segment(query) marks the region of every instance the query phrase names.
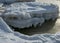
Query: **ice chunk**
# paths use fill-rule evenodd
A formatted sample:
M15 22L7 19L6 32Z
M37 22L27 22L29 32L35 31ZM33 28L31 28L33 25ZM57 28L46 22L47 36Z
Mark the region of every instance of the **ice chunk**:
M5 11L4 14L0 15L0 43L60 43L60 32L55 34L39 34L39 35L36 34L36 35L32 35L32 36L25 35L18 32L15 32L13 30L11 30L11 28L7 24L11 25L11 26L13 26L13 27L24 28L24 27L29 27L29 26L32 26L33 23L34 26L36 26L37 24L40 23L40 25L43 23L44 23L44 20L48 20L52 18L52 19L54 19L58 17L57 13L58 13L58 6L52 5L51 4L40 4L36 2L24 2L24 3L18 3L18 4L14 3L15 5L14 6L12 5L7 7L7 6L5 7L7 9ZM11 0L6 1L6 2L11 1ZM5 2L5 0L4 1L2 0L3 2ZM2 7L2 5L0 7ZM21 4L19 5L19 4ZM21 5L21 7L20 6ZM33 5L35 5L33 6ZM4 18L2 19L2 18ZM5 22L7 22L5 23ZM6 24L6 23L8 23ZM1 0L0 0L1 1ZM14 0L13 0L14 1ZM24 7L23 6L24 6Z
M40 17L41 18L32 18L29 13L24 13L20 12L22 13L6 13L3 15L3 19L10 25L16 27L22 28L32 26L32 24L35 25L37 25L39 22L41 26L42 23L44 23L44 18Z
M34 25L35 27L39 22L41 26L41 24L45 21L43 20L49 20L50 19L55 20L58 16L58 11L59 7L57 5L45 3L35 2L21 2L17 3L13 3L10 5L8 6L10 7L4 7L6 8L5 12L3 16L4 20L10 25L14 27L22 28L27 27Z

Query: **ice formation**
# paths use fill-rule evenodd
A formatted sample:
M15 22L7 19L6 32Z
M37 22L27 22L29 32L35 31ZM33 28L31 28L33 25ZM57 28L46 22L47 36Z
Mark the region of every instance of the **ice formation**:
M38 34L30 36L22 34L18 32L15 32L12 30L11 29L0 16L0 43L60 43L60 32L59 32L55 34Z
M1 5L1 10L2 8L1 12L2 10L5 12L3 12L1 16L7 23L8 24L14 27L22 28L27 27L29 27L33 25L36 27L38 23L39 24L42 25L43 24L45 20L49 20L50 19L55 20L58 16L58 6L53 4L44 3L36 2L21 2L17 3L13 3L9 5L4 5L6 6ZM3 9L2 7L4 7L4 10Z
M19 2L19 3L13 3L9 5L4 5L3 3L0 3L0 43L60 43L60 32L58 32L56 34L36 34L36 35L32 35L32 36L25 35L18 32L13 31L8 25L14 26L13 27L24 28L24 27L29 27L29 26L32 26L32 23L35 27L39 22L41 26L44 23L45 20L49 20L49 19L55 20L58 17L58 6L53 4L39 3L39 2ZM9 24L7 25L7 24ZM1 0L0 0L1 1ZM2 1L3 1L3 0Z

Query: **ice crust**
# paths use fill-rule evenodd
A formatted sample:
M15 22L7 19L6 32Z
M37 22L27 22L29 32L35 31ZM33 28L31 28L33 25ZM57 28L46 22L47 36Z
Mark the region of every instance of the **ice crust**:
M38 34L30 36L22 34L18 32L15 32L12 30L11 29L0 16L0 43L60 43L60 32L58 32L55 34L46 34L48 33L44 34ZM2 29L2 27L3 27L3 28Z
M6 8L5 9L4 11L6 12L3 12L1 16L2 16L2 17L5 21L6 23L7 21L7 24L11 25L11 26L20 28L29 27L33 25L36 27L38 23L39 24L42 25L43 24L45 20L49 20L50 19L55 20L58 16L58 8L59 10L58 6L50 3L51 4L46 3L34 2L17 2L19 3L15 2L17 3L13 3L9 5L4 6L2 5L1 4L1 9L4 9L2 7Z

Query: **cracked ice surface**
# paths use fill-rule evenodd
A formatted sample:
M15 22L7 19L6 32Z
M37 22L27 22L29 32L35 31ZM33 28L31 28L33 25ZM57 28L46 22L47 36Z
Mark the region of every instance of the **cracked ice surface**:
M16 32L12 31L9 26L5 23L3 19L0 17L0 43L60 43L60 32L58 32L55 34L38 34L30 36L26 35Z
M1 10L2 8L3 7L5 7L5 11L4 9L5 12L1 14L3 15L1 15L3 19L7 22L7 24L11 25L11 26L20 28L29 27L33 25L36 26L38 24L42 25L43 24L45 20L49 20L50 19L55 20L58 16L58 8L59 10L58 6L50 3L51 4L46 3L34 2L21 2L17 3L13 3L9 5L4 6L1 5Z

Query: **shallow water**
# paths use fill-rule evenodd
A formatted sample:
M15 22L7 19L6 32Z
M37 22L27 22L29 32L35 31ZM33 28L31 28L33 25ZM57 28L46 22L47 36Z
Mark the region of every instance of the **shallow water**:
M16 29L20 32L28 35L38 34L47 33L51 33L52 34L58 32L60 32L60 12L59 14L59 18L58 16L57 20L54 21L50 20L45 22L42 26L38 26L34 28L35 27L25 28L20 30ZM60 1L57 1L53 0L54 1L50 0L44 0L46 1L42 0L37 0L35 1L45 2L49 3L58 4L59 8L60 7L59 3L60 4L59 2L60 2ZM59 11L60 11L60 10L59 9Z

